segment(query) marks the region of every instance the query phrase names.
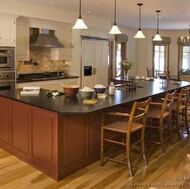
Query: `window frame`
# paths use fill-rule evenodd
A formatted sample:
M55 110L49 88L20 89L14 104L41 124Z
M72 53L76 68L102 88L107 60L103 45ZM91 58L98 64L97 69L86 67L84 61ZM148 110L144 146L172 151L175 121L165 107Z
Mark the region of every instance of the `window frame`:
M119 75L117 75L118 71L116 70L118 69L117 66L117 58L118 54L116 53L119 51L117 51L119 43L121 46L121 61L125 59L127 59L127 48L128 36L124 34L119 34L115 36L115 74L116 78L118 76L124 76L124 71L121 67L120 69L121 71Z
M170 49L170 37L162 37L163 40L161 41L153 41L152 44L153 42L152 49L152 67L154 70L156 74L155 65L155 46L163 46L165 47L164 52L164 68L166 72L170 71L169 68L170 64L169 66L169 60L170 56L169 58L170 51L169 53ZM161 70L156 70L159 71Z
M190 49L190 42L186 42L180 41L181 39L182 38L178 37L178 76L182 70L182 66L183 54L183 48L184 46L188 46Z

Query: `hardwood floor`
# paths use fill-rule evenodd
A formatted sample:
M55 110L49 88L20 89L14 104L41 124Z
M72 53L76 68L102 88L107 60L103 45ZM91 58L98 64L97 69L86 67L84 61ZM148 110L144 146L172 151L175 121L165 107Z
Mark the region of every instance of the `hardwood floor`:
M184 135L183 139L179 141L176 134L175 140L173 145L168 144L166 154L162 153L161 147L154 144L146 146L148 161L148 166L145 166L142 158L137 155L133 154L133 165L135 176L131 178L127 167L123 165L112 162L107 162L104 167L99 166L99 161L58 182L54 180L15 157L0 148L0 189L65 189L132 189L136 188L145 189L161 189L168 188L166 189L190 188L190 156L186 155L190 153L190 138ZM125 158L121 154L118 158Z

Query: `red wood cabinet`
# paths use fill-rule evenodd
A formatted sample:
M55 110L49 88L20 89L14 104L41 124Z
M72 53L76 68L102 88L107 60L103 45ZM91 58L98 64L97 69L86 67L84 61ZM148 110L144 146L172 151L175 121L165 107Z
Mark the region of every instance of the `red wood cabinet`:
M62 115L58 113L39 108L2 97L0 97L0 147L8 151L36 168L56 180L59 180L98 160L99 160L100 148L100 135L101 113L100 111L88 114L76 115Z

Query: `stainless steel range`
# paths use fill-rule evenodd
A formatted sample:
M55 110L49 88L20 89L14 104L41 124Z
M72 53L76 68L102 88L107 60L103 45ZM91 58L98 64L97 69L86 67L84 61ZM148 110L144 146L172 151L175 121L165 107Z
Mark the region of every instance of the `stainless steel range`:
M0 47L0 90L5 90L14 89L15 87L15 48L13 47Z

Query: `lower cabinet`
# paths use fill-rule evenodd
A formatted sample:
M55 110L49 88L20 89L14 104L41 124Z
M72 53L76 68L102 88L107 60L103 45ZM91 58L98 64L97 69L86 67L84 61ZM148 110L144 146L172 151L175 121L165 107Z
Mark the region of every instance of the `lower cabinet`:
M10 145L11 143L11 138L10 134L11 124L10 113L11 115L11 102L8 100L0 97L0 105L1 103L0 108L0 143L7 145Z
M56 112L50 111L27 104L2 97L0 97L0 140L0 147L41 171L56 180L59 180L79 170L100 159L100 127L101 121L99 118L101 114L101 110L93 113L76 115L75 114L63 115Z
M3 106L0 106L0 147L8 151L22 160L28 163L43 172L57 180L58 178L58 173L57 169L58 161L57 155L58 147L58 141L57 143L58 135L58 117L57 113L49 111L39 108L4 98L0 97L0 104Z

